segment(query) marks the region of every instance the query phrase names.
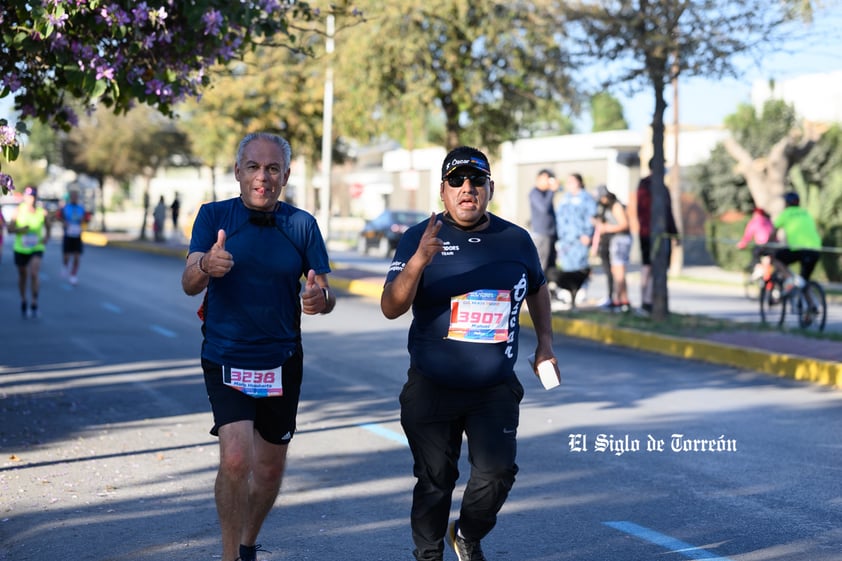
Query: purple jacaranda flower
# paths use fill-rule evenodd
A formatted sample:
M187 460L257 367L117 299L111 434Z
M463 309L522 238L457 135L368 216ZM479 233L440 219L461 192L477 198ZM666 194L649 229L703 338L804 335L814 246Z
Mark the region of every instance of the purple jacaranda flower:
M17 139L16 131L13 127L6 125L0 125L0 146L13 146L18 144Z
M112 4L108 7L113 17L116 24L121 26L128 25L131 21L131 19L127 13L122 7L117 4Z
M3 78L2 82L5 86L9 88L11 94L20 89L22 85L22 83L18 74L14 72L11 72Z
M213 9L202 16L202 20L205 25L204 35L216 35L220 30L223 20L222 15L217 9Z
M167 98L172 96L172 91L171 87L160 80L154 79L147 82L145 92L147 94L153 94L161 98Z
M102 64L97 66L96 69L96 79L99 80L105 78L110 81L114 80L115 69L107 65L107 63Z
M12 177L4 173L0 173L0 189L7 191L5 192L10 192L15 190L14 182Z
M149 11L148 6L146 2L142 2L132 10L132 15L133 19L136 24L141 24L147 21L149 17Z
M48 22L52 25L57 28L63 28L64 24L69 18L68 14L63 14L60 16L56 16L51 13L48 17Z

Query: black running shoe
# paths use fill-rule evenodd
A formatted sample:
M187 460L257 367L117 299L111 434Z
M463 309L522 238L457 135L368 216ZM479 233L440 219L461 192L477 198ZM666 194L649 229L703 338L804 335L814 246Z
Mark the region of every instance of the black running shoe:
M474 541L470 541L462 537L458 533L458 520L451 523L448 533L449 542L456 554L459 561L487 561L483 553L479 540Z
M264 550L260 544L252 546L239 545L239 556L236 561L256 561L256 555L258 551L264 551L268 552L268 550Z

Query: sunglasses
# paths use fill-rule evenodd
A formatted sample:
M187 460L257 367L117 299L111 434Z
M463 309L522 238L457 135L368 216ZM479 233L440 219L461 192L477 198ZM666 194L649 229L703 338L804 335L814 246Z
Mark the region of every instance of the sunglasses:
M449 186L456 188L457 187L461 187L466 179L470 181L471 186L476 187L481 187L485 186L490 178L488 175L474 175L470 176L466 175L453 175L447 177L446 180Z

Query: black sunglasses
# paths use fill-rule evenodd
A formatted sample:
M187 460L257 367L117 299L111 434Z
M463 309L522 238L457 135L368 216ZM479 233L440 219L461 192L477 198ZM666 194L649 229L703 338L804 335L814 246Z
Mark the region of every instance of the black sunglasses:
M455 188L457 187L461 187L466 179L470 181L470 184L474 187L481 187L485 186L490 178L488 175L474 175L470 176L466 175L451 175L446 178L448 185Z

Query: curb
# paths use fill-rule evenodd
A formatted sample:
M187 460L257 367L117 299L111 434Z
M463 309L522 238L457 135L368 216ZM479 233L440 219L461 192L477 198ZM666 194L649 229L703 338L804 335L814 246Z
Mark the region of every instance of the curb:
M106 233L86 231L82 233L82 240L84 244L100 247L106 246L145 252L161 255L165 255L184 258L187 254L187 248L148 241L130 240L118 240L110 239Z
M582 320L561 317L554 315L552 321L553 333L664 355L751 370L798 381L808 382L842 389L842 364L834 362L781 353L770 352L745 348L718 342L669 336L623 328L605 326ZM185 258L186 249L144 242L108 240L105 234L93 232L84 232L83 241L92 245L117 247ZM333 288L352 294L379 300L383 285L364 279L358 280L332 276L330 281ZM534 328L528 313L521 313L521 326ZM342 270L332 264L335 273Z
M585 321L554 316L552 321L553 333L596 341L604 344L613 345L675 357L746 369L795 380L842 388L842 364L834 362L781 353L750 349L724 343L662 335L623 328L609 327ZM521 316L521 325L533 327L527 313Z

